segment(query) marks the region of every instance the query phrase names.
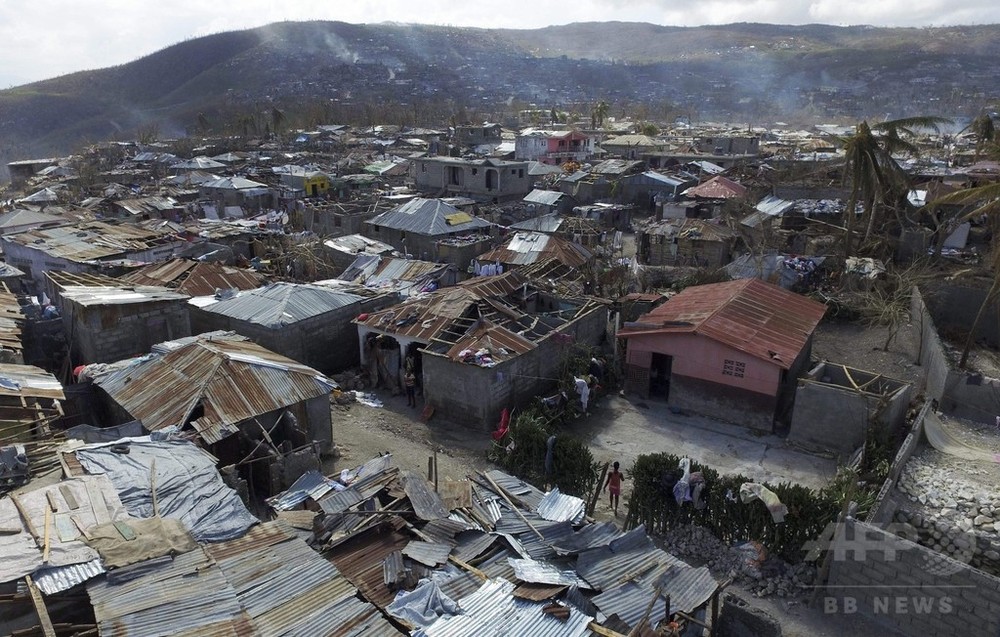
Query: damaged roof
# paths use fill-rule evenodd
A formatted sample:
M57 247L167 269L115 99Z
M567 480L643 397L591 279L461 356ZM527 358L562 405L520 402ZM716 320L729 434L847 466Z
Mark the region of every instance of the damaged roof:
M502 245L477 257L481 263L497 262L510 265L524 265L553 258L571 267L581 267L593 259L593 253L581 244L560 237L539 232L519 231Z
M183 242L171 228L149 228L128 224L113 224L105 222L93 221L78 224L47 228L41 228L3 237L3 241L14 243L72 261L83 262L118 257L146 251L156 247L176 242L180 246Z
M689 188L682 192L682 195L689 197L695 197L705 199L722 199L741 198L746 197L749 191L746 187L721 175L719 175L699 185Z
M827 309L824 304L757 279L742 279L735 281L688 287L659 307L642 316L634 323L627 323L619 332L620 338L640 335L690 333L706 337L788 370L807 343Z
M376 216L366 222L371 225L429 236L437 236L470 232L475 230L489 228L492 224L482 219L470 215L440 199L415 198L397 207Z
M260 274L252 270L234 267L214 262L204 262L187 259L175 259L164 262L151 264L124 275L121 279L138 285L161 286L175 289L179 292L191 296L202 296L214 294L218 290L225 290L229 289L246 290L257 288L263 283L264 279Z
M326 394L337 385L312 368L270 351L240 336L226 334L196 337L162 354L152 354L126 362L123 366L95 379L95 383L113 400L151 431L175 425L184 425L198 412L202 413L191 423L205 443L213 443L235 432L237 423Z
M376 332L413 339L427 344L427 350L450 356L449 352L457 352L455 346L484 326L491 328L490 337L507 339L511 344L527 342L533 344L556 332L576 318L597 308L599 304L589 299L562 299L561 309L545 312L529 313L521 309L529 296L535 293L527 279L514 270L497 276L478 277L418 298L414 298L355 320L357 324Z

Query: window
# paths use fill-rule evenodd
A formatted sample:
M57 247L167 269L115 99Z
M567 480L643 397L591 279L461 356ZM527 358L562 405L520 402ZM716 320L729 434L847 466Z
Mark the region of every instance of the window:
M524 177L524 169L518 169L518 177L523 179Z
M334 226L337 227L341 227L342 225L342 218L339 216L335 215L334 218Z
M425 163L421 163L421 172L425 172L427 171L427 167Z
M471 171L474 176L478 174L478 168L472 168Z
M724 360L722 375L732 376L738 378L743 378L745 374L745 362L741 362L728 359Z

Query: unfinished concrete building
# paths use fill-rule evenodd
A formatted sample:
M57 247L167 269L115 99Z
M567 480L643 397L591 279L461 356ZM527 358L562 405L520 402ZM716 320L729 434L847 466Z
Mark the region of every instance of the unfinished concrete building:
M405 360L410 357L427 405L450 418L485 428L494 425L504 407L514 407L550 388L560 366L576 346L596 346L606 335L608 313L606 305L588 298L558 296L539 287L517 272L508 272L503 275L477 278L377 312L356 321L362 360L383 383L398 389Z

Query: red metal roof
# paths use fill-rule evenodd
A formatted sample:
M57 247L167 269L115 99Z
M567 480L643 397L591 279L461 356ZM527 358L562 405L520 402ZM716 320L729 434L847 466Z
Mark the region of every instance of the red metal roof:
M623 337L647 334L692 333L709 338L760 359L770 361L784 369L788 369L806 344L827 309L824 304L757 279L743 279L722 283L689 287L649 313L641 316L636 323L627 324L618 334Z
M702 184L688 189L682 193L686 196L710 199L717 199L740 198L747 196L748 189L744 186L723 176L716 176Z

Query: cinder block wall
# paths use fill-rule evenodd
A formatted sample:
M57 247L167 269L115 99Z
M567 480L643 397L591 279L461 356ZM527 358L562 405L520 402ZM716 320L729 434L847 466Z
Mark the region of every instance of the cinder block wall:
M164 341L190 336L192 332L187 305L183 300L127 305L83 306L70 302L65 302L73 314L63 319L72 324L70 328L74 358L74 364L116 361L149 353L152 346Z
M848 519L845 523L845 546L858 551L833 552L827 590L820 600L821 608L831 613L857 612L892 630L915 637L931 635L960 635L964 637L995 637L1000 631L1000 579L868 524Z

